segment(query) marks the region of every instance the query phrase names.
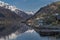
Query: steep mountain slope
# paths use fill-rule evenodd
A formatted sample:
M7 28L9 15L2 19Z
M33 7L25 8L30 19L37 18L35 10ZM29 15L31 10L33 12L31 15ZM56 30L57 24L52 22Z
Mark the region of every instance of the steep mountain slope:
M31 14L30 16L28 12L28 14L18 9L16 9L15 12L16 13L20 16L23 20L24 21L32 16Z
M51 14L55 15L60 14L60 2L55 2L53 3L48 5L39 9L35 14L35 15L31 17L28 19L26 20L32 20L32 21L43 16L44 15L48 14L49 15L53 15Z
M53 14L60 13L60 2L55 2L53 3L41 8L41 9L38 10L38 12L36 12L35 16L36 14L36 16L40 14Z
M39 32L41 27L45 25L47 27L46 25L50 25L52 28L52 26L60 27L60 1L58 2L53 2L53 3L41 8L37 11L35 15L28 19L27 20L27 24L34 28L36 31L40 33L41 32ZM57 25L58 25L59 26L57 26Z
M0 38L3 37L11 35L11 34L16 32L17 30L18 33L22 33L28 30L29 29L31 28L26 25L26 24L20 22L24 21L32 15L29 15L15 7L16 6L12 6L6 3L2 2L0 2Z
M10 10L14 12L22 18L21 20L23 21L27 19L33 15L29 15L23 11L19 9L14 6L7 4L9 3L5 3L1 1L0 2L0 7L2 7Z
M21 17L16 14L16 13L11 11L8 9L6 9L2 7L0 7L0 37L8 35L16 31L16 30L20 27L16 26L20 24L17 22L21 22Z

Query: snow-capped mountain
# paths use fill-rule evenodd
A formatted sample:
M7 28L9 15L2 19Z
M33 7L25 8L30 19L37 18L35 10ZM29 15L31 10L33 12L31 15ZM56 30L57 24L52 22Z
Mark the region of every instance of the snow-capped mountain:
M3 36L1 34L4 34L4 35L6 34L8 36L10 37L11 35L9 36L9 34L16 32L16 31L19 32L17 33L18 34L18 33L23 33L31 28L29 27L26 24L20 23L22 20L24 21L33 15L29 15L23 11L15 7L15 6L10 5L8 3L5 3L0 1L0 18L2 14L2 17L4 17L3 21L4 19L9 22L13 21L14 23L11 24L11 25L8 25L8 23L7 24L6 23L4 27L6 26L7 28L6 28L6 30L3 28L3 31L2 32L0 27L0 32L1 32L0 36ZM13 36L16 36L15 34L12 34ZM20 21L16 23L16 21ZM8 20L11 20L11 21L8 21ZM7 25L9 26L7 27ZM16 25L18 25L17 27ZM18 29L18 27L20 28ZM9 31L7 31L8 29ZM5 31L7 32L5 33ZM4 26L2 25L2 26ZM13 25L11 26L11 25ZM9 28L9 27L11 27ZM10 28L12 28L10 29ZM14 31L12 32L12 31ZM9 32L9 34L8 33ZM2 11L3 10L3 11ZM15 21L14 21L15 20ZM15 23L16 23L16 24ZM1 26L1 25L0 25ZM3 32L4 31L4 32ZM11 33L10 33L11 32ZM8 35L7 34L8 34Z
M3 3L5 2L0 1L0 7L2 7L10 10L14 12L21 17L22 17L23 21L27 19L33 15L33 12L25 12L17 8L16 7L16 6L9 5L8 3Z
M18 9L16 7L8 4L9 3L5 3L1 1L0 2L0 7L4 7L4 8L12 10L10 11L15 11L15 9Z
M34 12L30 11L25 13L29 14L27 15L34 15Z
M22 17L23 21L27 19L32 16L32 15L25 12L18 9L16 9L15 12L16 13L21 17Z

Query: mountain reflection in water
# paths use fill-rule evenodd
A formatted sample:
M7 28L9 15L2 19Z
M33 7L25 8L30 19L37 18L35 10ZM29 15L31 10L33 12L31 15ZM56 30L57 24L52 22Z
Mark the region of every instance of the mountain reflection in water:
M20 35L15 39L12 40L60 40L60 38L52 37L51 36L49 37L45 36L47 37L43 37L39 36L40 35L33 30L29 30L24 33Z

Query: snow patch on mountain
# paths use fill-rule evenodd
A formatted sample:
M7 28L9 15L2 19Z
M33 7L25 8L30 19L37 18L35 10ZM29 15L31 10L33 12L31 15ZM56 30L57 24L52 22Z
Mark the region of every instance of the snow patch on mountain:
M8 4L9 3L5 3L1 1L0 2L0 7L4 7L4 8L12 10L10 11L15 11L15 9L18 9L16 7Z
M34 15L34 12L30 11L31 12L25 12L29 15Z
M33 15L33 12L25 12L20 9L16 8L16 6L13 6L7 3L5 3L1 1L0 2L0 7L2 7L6 9L8 9L14 12L21 17L22 17L23 22L24 21Z
M12 11L15 11L16 9L21 10L15 7L17 6L13 6L7 3L0 1L0 7L2 7L8 9Z

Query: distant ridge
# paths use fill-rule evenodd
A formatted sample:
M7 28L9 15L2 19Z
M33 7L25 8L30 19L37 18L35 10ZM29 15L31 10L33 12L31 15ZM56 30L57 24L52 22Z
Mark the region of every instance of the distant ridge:
M16 6L9 5L8 3L3 3L5 2L0 1L0 7L2 7L6 9L8 9L14 12L22 18L22 21L24 21L32 16L31 14L30 16L28 12L28 14L25 12L17 8L16 7Z

